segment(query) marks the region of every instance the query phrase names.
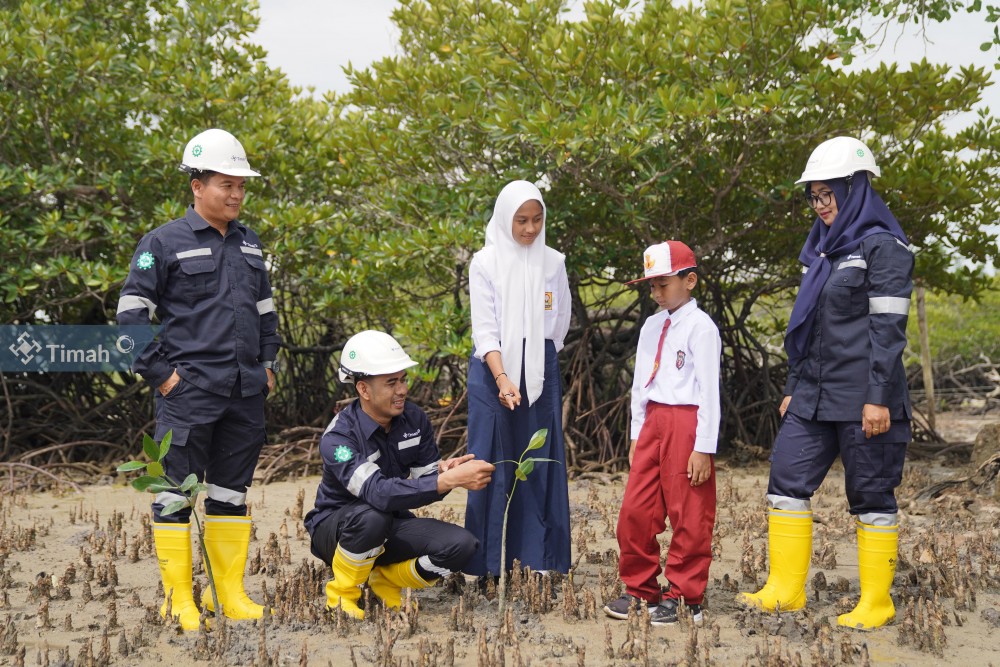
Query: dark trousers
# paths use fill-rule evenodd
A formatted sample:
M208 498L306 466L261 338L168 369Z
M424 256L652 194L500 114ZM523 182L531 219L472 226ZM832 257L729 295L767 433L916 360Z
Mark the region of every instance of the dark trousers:
M210 515L247 515L245 499L265 440L264 417L264 393L245 398L238 395L226 397L208 392L182 378L172 391L165 397L156 392L156 424L155 439L159 442L168 431L172 432L171 447L164 462L164 469L167 476L179 483L192 473L210 486L205 499L205 512ZM179 498L180 490L173 493L158 494L152 506L155 522L188 522L191 508L169 515L161 515L164 506ZM234 393L238 391L240 385L237 381Z
M437 567L452 572L459 571L476 551L479 542L471 533L460 526L430 518L417 518L406 512L382 512L362 501L358 500L332 514L314 529L311 546L311 552L329 566L338 544L346 551L356 554L366 553L384 544L384 552L376 559L375 565L387 565L425 556Z
M839 453L845 469L845 487L851 514L894 514L898 510L894 490L901 482L906 446L912 436L909 422L893 423L887 432L867 439L859 422L835 422L808 420L789 412L783 421L772 450L768 494L803 500L811 498L822 482Z

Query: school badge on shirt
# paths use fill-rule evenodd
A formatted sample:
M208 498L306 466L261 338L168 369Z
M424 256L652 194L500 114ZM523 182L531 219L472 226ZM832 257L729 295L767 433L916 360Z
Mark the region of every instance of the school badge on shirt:
M550 291L546 291L544 298L545 310L550 312L553 308L553 293Z
M682 369L685 363L686 355L684 351L678 351L675 364L678 370Z

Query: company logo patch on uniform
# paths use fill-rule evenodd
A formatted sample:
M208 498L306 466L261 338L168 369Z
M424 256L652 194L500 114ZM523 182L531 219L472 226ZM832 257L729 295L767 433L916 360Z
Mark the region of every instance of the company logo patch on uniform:
M553 292L547 291L544 296L545 310L550 312L553 308Z
M136 267L142 270L147 270L153 267L155 262L155 258L153 254L148 252L141 253L136 262Z
M675 364L677 369L680 370L684 366L686 358L686 354L682 351L678 351Z
M347 446L341 445L334 450L334 459L338 462L345 463L351 460L354 455L351 449Z

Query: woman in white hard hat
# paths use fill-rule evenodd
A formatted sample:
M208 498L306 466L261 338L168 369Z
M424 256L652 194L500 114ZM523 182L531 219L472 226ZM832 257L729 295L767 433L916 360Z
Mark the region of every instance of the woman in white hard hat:
M500 576L502 566L510 571L514 559L536 571L567 572L570 565L570 536L567 481L561 411L562 394L557 356L570 325L571 299L563 255L545 245L545 206L539 188L526 181L514 181L502 188L487 228L485 247L475 254L470 266L470 296L474 350L468 376L469 413L468 452L490 462L519 459L535 430L548 428L547 442L534 455L560 462L539 464L510 501L507 562L500 564L501 536L504 512L515 477L513 464L499 465L489 488L469 493L465 525L480 541L479 549L463 570L479 577Z
M806 268L785 335L790 370L781 407L782 422L772 450L768 495L770 573L764 588L755 594L741 594L743 603L767 610L794 611L806 606L805 586L812 549L812 517L810 500L838 454L843 461L849 512L856 517L861 596L856 607L836 620L840 626L867 630L882 626L895 616L890 592L897 558L898 532L897 507L894 490L901 480L906 445L911 437L911 410L902 360L914 262L903 230L869 182L881 174L867 146L854 138L840 137L822 143L812 154L798 184L805 184L807 200L818 216L798 258Z

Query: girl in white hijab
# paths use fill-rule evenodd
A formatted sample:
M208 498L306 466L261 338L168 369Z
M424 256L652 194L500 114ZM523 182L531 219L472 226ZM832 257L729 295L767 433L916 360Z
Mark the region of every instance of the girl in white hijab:
M562 388L557 358L570 324L571 300L563 255L545 245L545 205L539 189L527 181L511 181L500 193L486 231L486 246L474 255L470 268L470 297L474 349L468 377L469 406L468 451L484 461L518 460L535 430L548 428L547 444L534 455L560 462L539 464L525 482L520 483L510 506L506 567L509 571L515 558L534 570L567 572L570 564L570 536L564 441L561 422ZM479 548L464 571L481 577L500 574L499 556L503 514L514 478L514 465L502 463L494 474L494 482L484 490L469 493L465 527L479 538Z

